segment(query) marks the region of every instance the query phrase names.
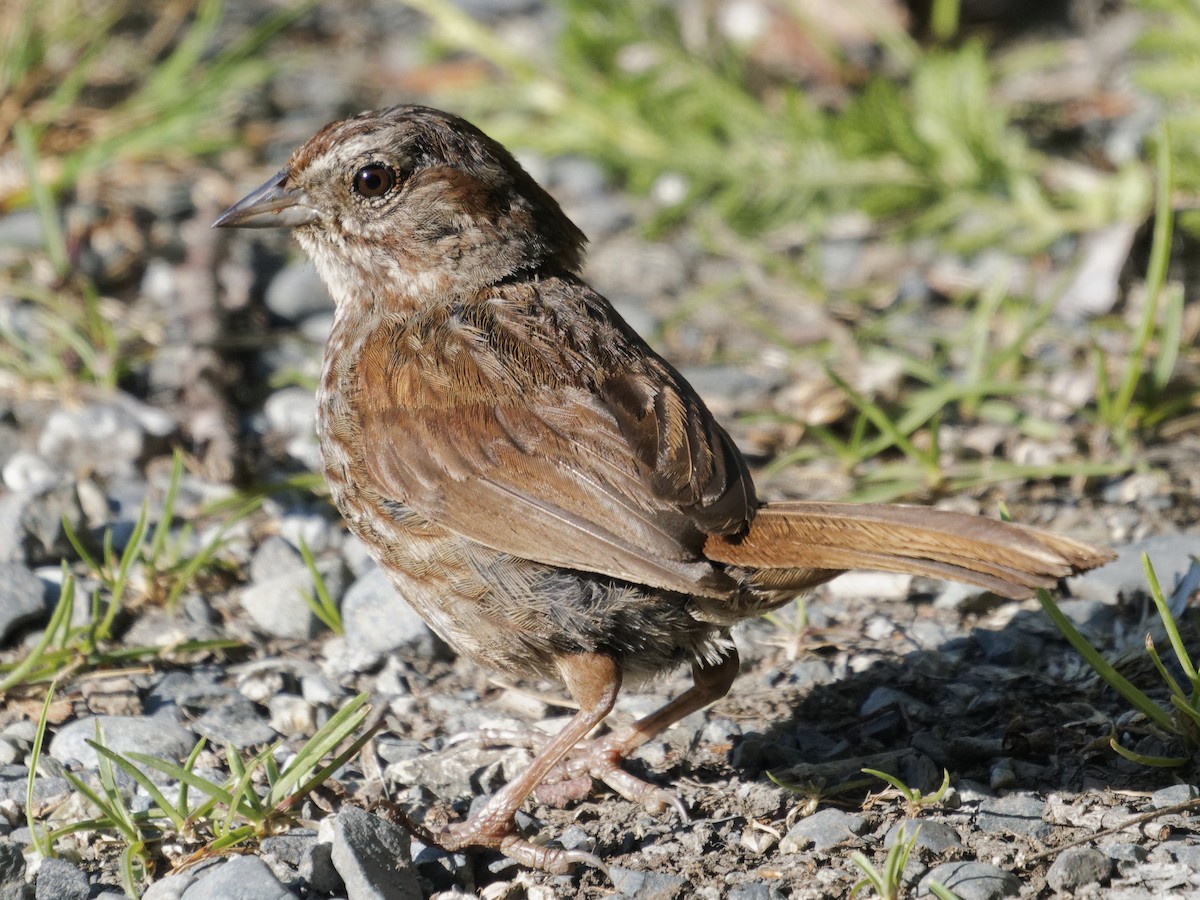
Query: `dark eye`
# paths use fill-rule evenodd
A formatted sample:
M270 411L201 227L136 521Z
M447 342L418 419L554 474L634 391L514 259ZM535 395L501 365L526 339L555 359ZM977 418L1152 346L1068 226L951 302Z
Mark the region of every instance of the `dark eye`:
M372 163L362 167L355 173L352 184L355 191L362 196L368 198L380 197L393 188L396 182L395 174L392 169L381 163Z

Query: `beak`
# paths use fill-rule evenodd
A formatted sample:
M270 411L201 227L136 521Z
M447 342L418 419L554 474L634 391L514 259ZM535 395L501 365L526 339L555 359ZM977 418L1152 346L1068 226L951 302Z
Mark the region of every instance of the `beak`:
M212 227L237 227L248 228L293 227L316 222L320 216L305 193L294 188L285 186L291 174L285 168L226 211L213 223Z

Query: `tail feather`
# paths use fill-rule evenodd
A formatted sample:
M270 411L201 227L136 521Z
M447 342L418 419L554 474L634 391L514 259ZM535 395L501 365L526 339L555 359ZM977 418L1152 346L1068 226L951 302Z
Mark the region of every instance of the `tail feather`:
M752 570L749 581L770 589L793 587L800 589L825 581L848 569L867 569L917 574L973 584L1009 598L1027 598L1039 587L1052 588L1060 578L1096 567L1113 558L1112 552L1033 528L980 517L920 507L872 504L797 502L771 503L759 510L747 534L739 537L710 536L703 552L711 560Z

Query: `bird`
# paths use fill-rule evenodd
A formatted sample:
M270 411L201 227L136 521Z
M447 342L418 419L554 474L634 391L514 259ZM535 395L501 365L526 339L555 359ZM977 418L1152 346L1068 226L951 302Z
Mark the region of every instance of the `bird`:
M503 146L457 115L420 105L399 105L331 122L293 152L281 170L222 214L213 227L289 228L333 297L335 310L317 390L317 428L326 480L337 509L408 603L458 653L502 674L557 680L579 708L559 733L537 744L532 763L467 818L421 835L444 849L491 848L528 866L558 873L602 862L590 853L534 844L516 833L514 814L539 785L603 783L656 814L679 805L671 793L625 772L620 762L667 727L727 694L740 667L729 629L743 619L764 614L850 569L873 569L962 581L1014 599L1111 560L1113 553L1045 530L917 506L800 501L760 502L744 455L678 370L649 346L581 275L586 237ZM622 686L637 686L687 664L693 685L661 708L623 728L586 740L610 712Z

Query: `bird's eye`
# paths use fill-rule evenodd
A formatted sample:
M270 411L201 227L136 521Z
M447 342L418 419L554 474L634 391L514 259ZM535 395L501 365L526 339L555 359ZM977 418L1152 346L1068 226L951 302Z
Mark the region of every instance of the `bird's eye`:
M389 167L381 163L371 163L359 169L353 177L353 189L362 196L368 198L375 198L383 195L393 188L396 182L395 172Z

